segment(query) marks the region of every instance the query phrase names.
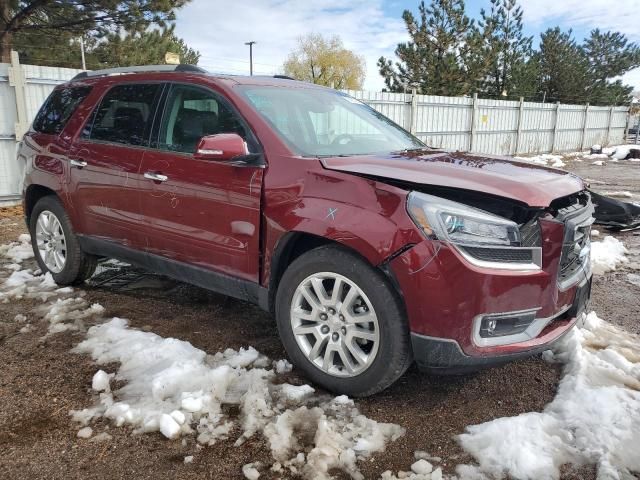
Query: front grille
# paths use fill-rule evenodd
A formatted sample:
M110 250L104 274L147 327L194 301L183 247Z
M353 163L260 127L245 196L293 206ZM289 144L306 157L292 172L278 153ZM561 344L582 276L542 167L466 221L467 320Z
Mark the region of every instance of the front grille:
M519 228L521 237L521 246L526 247L541 247L541 240L540 225L537 218L535 218L523 225Z
M584 254L590 246L590 234L594 209L589 197L584 195L574 196L574 201L559 208L555 216L556 220L563 222L565 230L558 279L561 286L568 286L581 271L588 271L590 256Z

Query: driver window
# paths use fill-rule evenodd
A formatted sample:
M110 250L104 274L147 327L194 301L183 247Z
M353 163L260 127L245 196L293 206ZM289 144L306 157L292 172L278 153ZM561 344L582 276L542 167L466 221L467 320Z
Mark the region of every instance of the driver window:
M167 99L159 131L158 148L165 150L187 153L194 153L198 143L203 136L224 133L236 133L246 139L246 132L235 114L225 105L217 100L216 96L209 91L201 88L185 85L173 85Z

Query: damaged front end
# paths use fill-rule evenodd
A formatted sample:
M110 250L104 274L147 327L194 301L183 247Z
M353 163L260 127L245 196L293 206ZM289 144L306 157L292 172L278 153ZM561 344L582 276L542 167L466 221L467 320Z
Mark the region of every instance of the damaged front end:
M523 203L486 194L439 187L403 185L409 191L407 209L410 216L423 233L425 240L394 258L389 266L403 293L409 318L416 360L423 369L438 373L457 373L511 360L547 349L573 326L586 307L590 294L590 229L593 222L593 206L588 192L583 191L554 200L545 208L529 207Z

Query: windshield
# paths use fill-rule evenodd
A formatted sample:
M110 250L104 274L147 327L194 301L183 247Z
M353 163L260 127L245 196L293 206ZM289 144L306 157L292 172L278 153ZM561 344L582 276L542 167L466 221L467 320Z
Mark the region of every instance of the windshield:
M298 153L304 156L337 156L369 154L423 148L424 144L407 132L379 113L363 103L337 91L318 89L297 89L277 87L265 87L245 86L241 88L244 95L255 108L275 129L284 140Z

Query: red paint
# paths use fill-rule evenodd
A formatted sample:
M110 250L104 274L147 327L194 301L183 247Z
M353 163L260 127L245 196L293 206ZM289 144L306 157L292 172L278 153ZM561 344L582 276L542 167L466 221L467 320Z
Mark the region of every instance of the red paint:
M399 153L386 156L365 156L327 159L323 160L324 167L335 170L372 175L412 182L418 184L444 186L487 193L520 201L534 207L547 207L554 199L568 195L585 188L583 181L571 173L538 165L514 161L499 157L488 157L456 152L430 151L421 155L415 152L406 154Z
M540 315L549 316L573 301L575 287L561 293L557 286L557 273L564 226L552 221L543 221L543 271L533 273L484 270L470 265L451 246L426 239L406 213L407 190L384 183L384 178L471 190L513 199L533 207L547 207L552 200L584 189L581 179L565 172L499 158L433 151L318 160L296 156L263 118L234 89L243 84L277 85L283 88L319 88L312 85L265 78L220 77L180 73L151 73L87 79L77 82L94 87L59 136L27 133L21 153L29 160L25 186L40 185L53 189L62 200L78 233L111 239L132 247L269 286L273 253L287 232L307 232L350 247L376 267L407 247L389 263L398 283L413 333L455 339L468 354L483 355L516 351L551 341L572 325L575 319L553 323L536 339L521 344L480 349L471 342L471 321L477 314L541 307ZM227 99L250 126L264 150L265 168L206 159L201 156L82 140L79 135L88 117L108 89L115 84L140 81L189 83L207 87ZM203 138L200 148L225 151L220 160L234 157L245 150L235 134ZM156 182L143 177L146 171L168 176L167 182ZM87 161L85 168L69 168L71 159Z

